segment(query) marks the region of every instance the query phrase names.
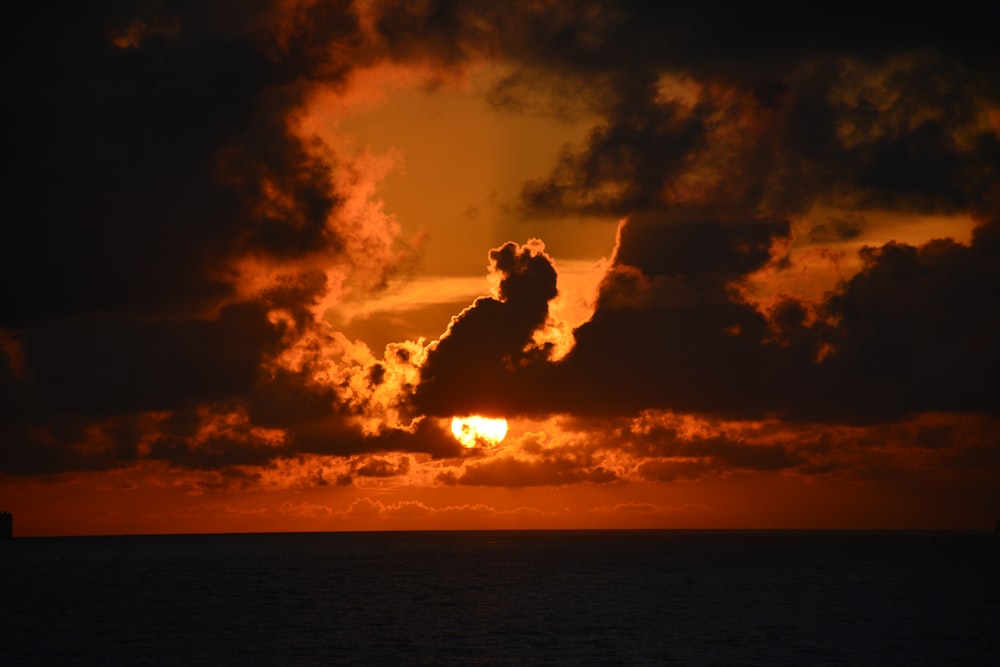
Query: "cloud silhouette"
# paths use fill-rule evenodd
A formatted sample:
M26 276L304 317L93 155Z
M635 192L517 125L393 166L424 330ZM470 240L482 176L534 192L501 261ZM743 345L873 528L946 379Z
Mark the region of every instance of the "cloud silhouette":
M459 414L504 414L508 407L507 396L520 367L546 355L546 350L532 346L533 333L547 322L548 302L557 295L556 272L541 243L531 241L523 247L511 242L489 252L490 272L499 280L496 297L482 297L452 320L448 330L428 350L414 402L418 410L444 416Z
M351 457L388 452L424 453L441 460L462 451L434 418L470 413L626 420L648 411L691 413L709 419L881 428L934 414L998 417L998 314L993 304L1000 279L1000 96L995 85L1000 56L989 21L958 11L946 21L929 9L859 20L849 12L773 14L751 7L725 11L580 1L567 3L359 3L317 2L76 4L54 13L42 6L18 5L4 29L10 97L5 155L11 168L0 265L0 473L24 475L120 468L144 461L190 470L235 471L303 456ZM310 134L300 119L317 95L343 93L354 76L374 66L416 66L442 73L485 62L503 62L509 69L485 95L498 111L598 120L580 144L565 146L547 171L526 181L513 207L542 239L548 223L596 217L624 220L589 319L573 331L570 352L557 358L539 336L558 292L556 264L539 241L503 244L488 253L495 290L456 315L438 341L395 341L381 359L333 329L322 314L348 292L359 301L414 268L414 255L389 216L367 201L371 167ZM743 288L765 268L788 275L803 268L781 250L803 242L824 246L864 239L884 213L902 218L962 215L975 223L971 241L874 242L860 252L860 270L811 302L778 293L768 309L751 302ZM642 479L692 478L715 466L745 470L817 470L847 463L779 443L710 438L643 449ZM619 479L596 463L557 457L472 463L444 481L481 485L558 484ZM408 472L374 457L352 472L361 478ZM993 449L978 445L961 454L988 463ZM947 430L921 432L922 443L945 443Z

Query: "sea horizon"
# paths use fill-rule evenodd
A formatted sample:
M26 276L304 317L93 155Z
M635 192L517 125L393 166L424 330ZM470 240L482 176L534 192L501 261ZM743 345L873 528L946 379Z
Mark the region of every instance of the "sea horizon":
M797 529L493 529L478 530L227 533L55 536L15 539L0 548L0 567L5 574L6 659L13 665L96 664L326 665L331 664L527 665L802 664L990 664L1000 647L995 629L1000 623L1000 541L988 531Z
M572 528L550 528L527 527L523 528L462 528L446 529L438 528L319 530L215 531L151 532L94 533L40 534L19 535L15 533L10 539L94 537L166 537L243 535L247 536L333 534L399 534L474 533L692 533L751 533L755 534L778 533L894 533L931 534L935 533L956 534L1000 534L999 528L966 528L946 527L936 528L882 527L876 528L868 527L852 528L848 527L826 528L794 527L706 528Z

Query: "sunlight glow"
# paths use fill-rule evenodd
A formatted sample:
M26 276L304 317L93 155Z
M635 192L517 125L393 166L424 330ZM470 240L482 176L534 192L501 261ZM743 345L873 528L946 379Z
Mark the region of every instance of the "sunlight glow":
M455 438L464 446L470 448L480 445L496 445L503 441L506 435L508 426L505 418L490 418L479 416L468 416L466 417L453 417L451 425L451 430Z

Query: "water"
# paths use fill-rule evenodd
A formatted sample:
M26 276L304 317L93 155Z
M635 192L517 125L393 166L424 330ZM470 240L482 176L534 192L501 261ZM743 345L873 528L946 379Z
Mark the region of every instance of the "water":
M461 665L862 664L996 664L1000 649L1000 540L988 533L903 533L672 531L344 533L15 539L1 544L0 665L274 665L399 664Z

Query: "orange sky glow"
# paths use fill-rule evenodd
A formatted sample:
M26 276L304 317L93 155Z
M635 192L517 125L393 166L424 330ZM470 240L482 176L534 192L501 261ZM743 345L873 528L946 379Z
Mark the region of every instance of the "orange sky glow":
M86 76L92 81L53 136L28 132L12 153L24 162L4 260L4 311L0 326L0 510L13 512L16 535L376 530L622 528L992 528L1000 512L1000 330L995 289L1000 286L1000 101L986 66L950 40L806 45L784 33L768 41L783 61L742 42L702 40L675 40L670 16L644 17L612 2L569 14L556 3L517 3L507 12L461 3L448 18L389 3L314 1L276 2L236 19L206 10L137 7L88 22L73 40L50 44L52 91ZM33 88L19 119L34 129L53 123L50 100ZM475 415L497 421L465 424L451 419Z

